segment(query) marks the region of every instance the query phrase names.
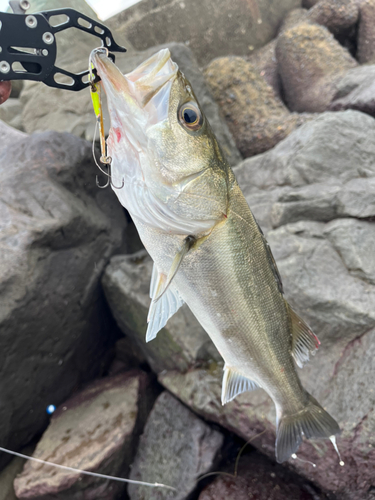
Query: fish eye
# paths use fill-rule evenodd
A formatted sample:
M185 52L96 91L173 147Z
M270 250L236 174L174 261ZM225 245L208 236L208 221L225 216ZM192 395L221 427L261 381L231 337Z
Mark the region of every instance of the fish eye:
M196 104L192 102L189 102L182 105L179 109L178 113L178 117L179 121L183 127L191 131L197 131L202 127L203 123L203 116Z

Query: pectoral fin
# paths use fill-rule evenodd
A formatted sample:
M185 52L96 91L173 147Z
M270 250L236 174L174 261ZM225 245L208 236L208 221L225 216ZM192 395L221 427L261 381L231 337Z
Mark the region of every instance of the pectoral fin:
M292 326L292 354L298 366L302 368L305 363L309 361L311 355L315 355L316 350L319 348L320 342L317 337L310 328L292 309L288 304Z
M183 304L184 302L176 289L170 287L163 294L160 301L155 302L154 297L164 289L166 279L165 276L159 273L154 264L150 287L150 296L152 300L149 311L147 320L148 322L148 326L146 334L146 343L156 338L157 334L166 324L169 318L174 315Z
M236 372L231 368L224 365L224 373L222 385L222 389L221 400L223 405L232 400L239 394L246 391L250 391L259 388L259 385L255 382L249 379L244 377Z
M195 243L196 239L192 236L187 236L184 240L182 247L177 253L173 261L170 269L166 279L164 285L154 299L155 302L159 301L160 299L166 292L177 272L180 266L182 261L185 256Z

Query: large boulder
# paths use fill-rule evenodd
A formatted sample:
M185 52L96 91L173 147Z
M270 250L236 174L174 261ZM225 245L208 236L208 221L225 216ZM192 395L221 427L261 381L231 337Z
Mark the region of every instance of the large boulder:
M139 435L143 428L156 396L149 376L142 372L134 371L96 381L61 405L53 415L49 426L38 443L32 457L49 461L68 467L109 475L124 477L128 475L130 465L133 459ZM80 475L75 472L27 461L22 473L15 479L15 492L19 500L48 500L52 498L75 500L87 498L106 500L115 500L125 489L127 484Z
M301 5L301 0L250 0L246 2L239 0L228 1L224 0L193 0L176 2L172 0L166 0L156 3L152 0L143 0L110 20L108 24L120 34L124 33L132 44L138 50L144 50L154 45L176 41L186 43L192 50L201 65L206 64L216 57L233 54L238 55L247 55L252 49L261 47L271 40L276 34L279 25L285 15L288 11Z
M270 149L284 138L293 130L304 121L304 117L297 114L291 114L281 100L275 93L273 89L265 80L254 65L240 57L231 57L216 58L208 66L205 71L205 77L214 97L219 105L239 150L244 157L252 156Z
M276 49L276 53L286 101L290 110L301 112L321 112L326 110L333 98L336 92L335 82L344 75L345 71L358 65L346 49L342 47L329 31L325 27L305 22L284 31L279 36Z
M213 429L167 392L163 392L158 398L147 421L130 474L132 480L162 483L176 489L174 491L163 489L153 489L149 487L130 484L127 489L131 500L173 500L187 500L196 487L199 476L209 472L217 461L219 451L223 443L223 435L218 431Z
M0 175L2 190L0 205L1 222L0 269L0 350L2 375L0 382L0 439L4 446L15 450L26 443L47 424L46 406L61 403L78 384L97 375L105 366L108 349L114 340L113 323L100 287L100 276L111 255L120 247L126 222L123 212L111 190L99 191L95 185L95 171L90 144L71 135L51 132L29 136L2 126L0 130Z
M89 140L93 140L96 122L92 107L89 89L78 92L61 91L61 89L45 88L40 92L40 83L31 82L27 84L21 95L21 100L24 105L22 119L23 126L28 133L38 130L53 130L70 132L76 135L81 136ZM190 49L182 44L169 43L168 47L174 60L189 80L216 135L230 163L234 166L242 157L237 149L225 122L220 116L219 109L215 101L205 85L204 79L193 54ZM164 46L157 46L140 53L128 53L117 55L116 63L123 73L128 73ZM79 62L86 67L90 51L87 49L78 54L75 64L78 68ZM108 134L110 121L104 100L105 129Z
M333 492L343 500L370 499L375 463L373 428L375 423L373 381L375 374L374 354L375 338L375 289L374 282L375 262L373 258L375 203L375 169L374 165L375 121L367 115L353 111L326 113L300 127L270 151L246 160L234 171L251 207L254 197L257 202L253 207L256 218L266 222L267 238L273 251L284 284L285 296L295 310L310 324L322 343L317 355L300 373L303 384L339 422L342 432L337 442L346 467L340 467L338 458L330 442L304 442L297 454L302 460L314 462L316 467L300 460L290 460L289 465L324 489ZM253 438L252 444L274 458L275 406L262 389L243 394L223 407L220 402L222 363L191 369L186 374L168 371L158 375L159 381L186 404L205 418L216 422L246 439Z

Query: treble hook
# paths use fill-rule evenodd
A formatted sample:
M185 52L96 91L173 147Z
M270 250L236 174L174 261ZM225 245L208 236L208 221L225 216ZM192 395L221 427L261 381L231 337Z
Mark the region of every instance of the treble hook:
M103 169L99 167L102 172L107 176L107 181L105 185L100 185L99 180L97 175L96 178L96 184L98 188L102 189L107 188L110 184L113 189L122 189L124 186L124 179L122 179L122 183L121 186L115 186L115 185L112 180L112 177L110 173L110 165L108 162L108 173L103 170Z
M102 186L99 182L98 176L96 176L96 184L98 188L102 189L107 188L110 184L113 189L122 189L124 186L124 180L123 178L121 186L115 186L113 182L112 183L112 178L111 174L110 167L112 160L112 158L108 156L101 156L100 159L101 162L109 168L107 173L99 164L96 158L95 151L95 142L98 125L98 121L95 127L94 136L92 144L92 154L96 165L103 174L108 177L106 184Z

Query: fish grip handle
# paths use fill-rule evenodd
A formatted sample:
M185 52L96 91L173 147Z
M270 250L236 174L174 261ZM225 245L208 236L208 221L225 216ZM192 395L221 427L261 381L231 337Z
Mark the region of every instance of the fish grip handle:
M80 73L73 73L55 65L57 51L56 34L70 28L75 28L93 35L101 39L102 45L110 51L126 52L125 48L116 43L111 32L106 26L71 8L62 8L31 14L22 14L0 13L0 80L29 80L40 81L51 87L74 91L82 90L90 85L89 81L83 81L90 71L86 70ZM65 15L67 20L55 26L51 25L50 18L61 15ZM64 83L56 81L55 75L59 73L65 75L71 79L73 83ZM110 54L113 61L114 55Z

